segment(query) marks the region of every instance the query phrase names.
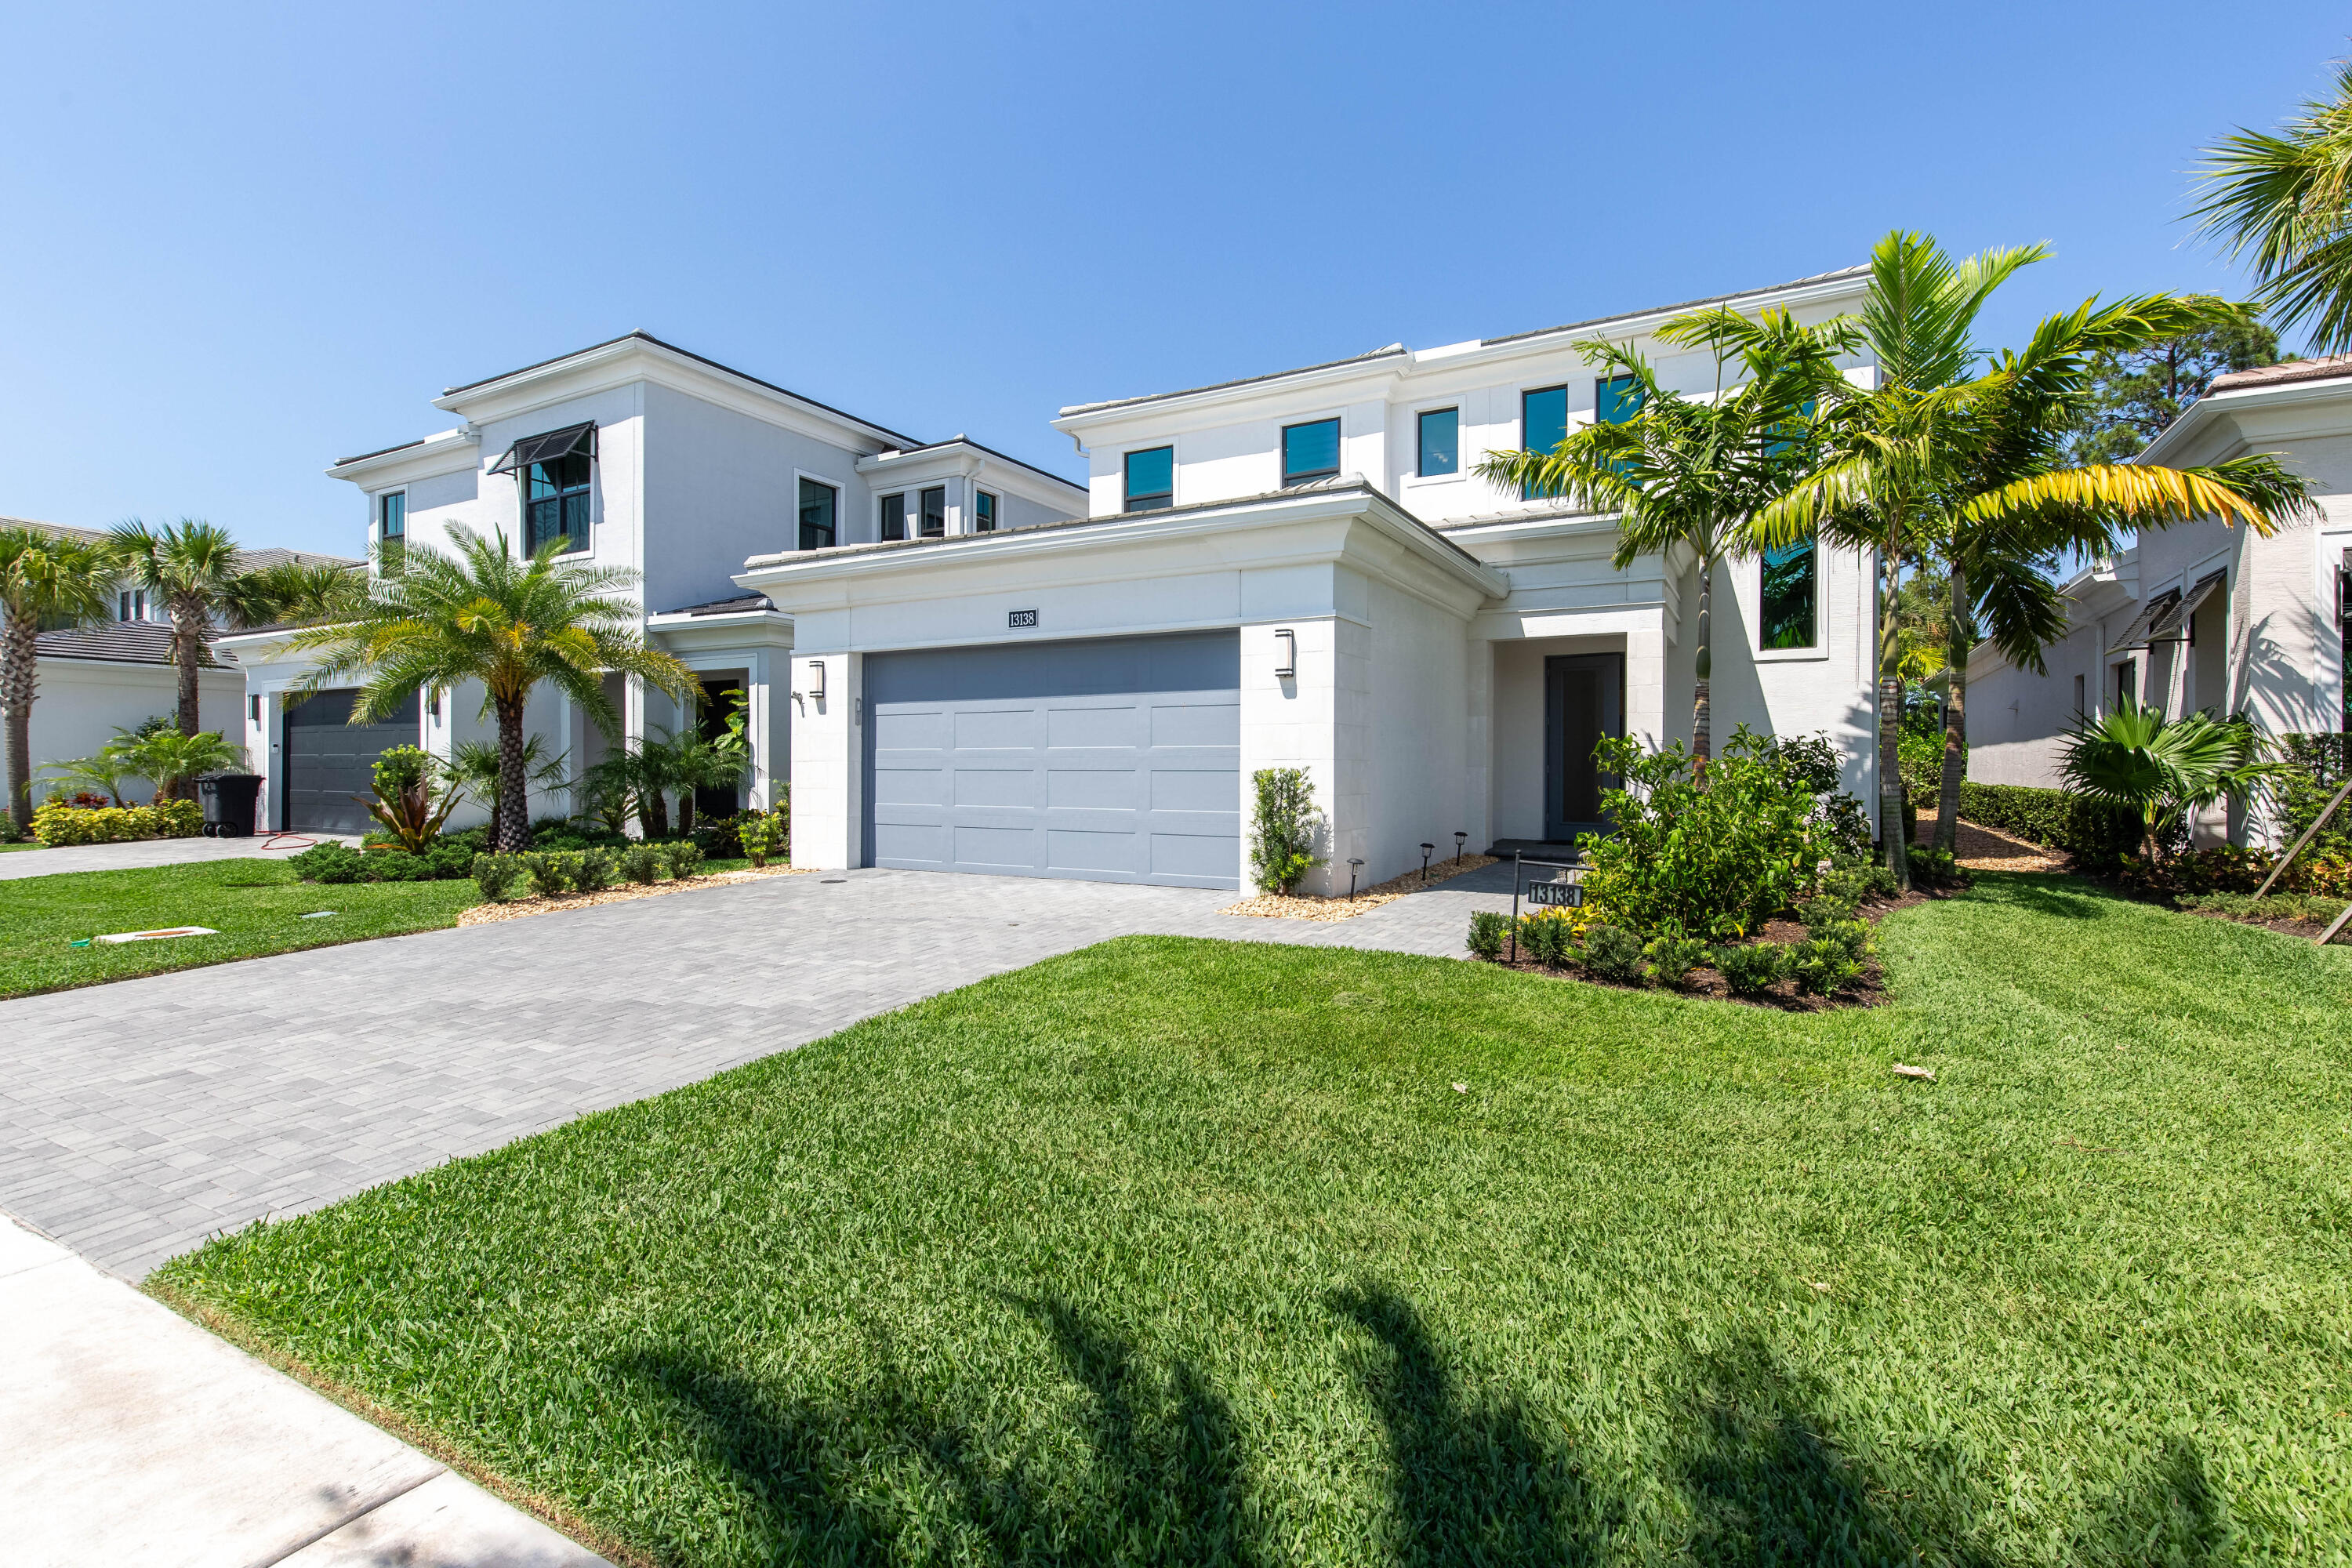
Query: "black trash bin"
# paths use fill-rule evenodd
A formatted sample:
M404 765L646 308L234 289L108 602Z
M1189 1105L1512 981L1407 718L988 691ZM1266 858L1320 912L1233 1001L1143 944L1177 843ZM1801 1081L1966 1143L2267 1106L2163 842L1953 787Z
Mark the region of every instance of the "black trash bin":
M226 773L204 777L197 782L204 812L204 835L217 837L246 837L254 836L258 792L264 778L251 773Z

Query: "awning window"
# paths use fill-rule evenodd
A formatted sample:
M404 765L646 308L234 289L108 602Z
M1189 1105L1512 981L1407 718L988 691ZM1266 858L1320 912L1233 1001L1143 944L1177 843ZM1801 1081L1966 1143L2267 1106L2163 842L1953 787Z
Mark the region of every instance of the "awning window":
M596 426L592 421L514 442L504 456L488 471L493 474L521 472L532 465L578 454L594 457Z

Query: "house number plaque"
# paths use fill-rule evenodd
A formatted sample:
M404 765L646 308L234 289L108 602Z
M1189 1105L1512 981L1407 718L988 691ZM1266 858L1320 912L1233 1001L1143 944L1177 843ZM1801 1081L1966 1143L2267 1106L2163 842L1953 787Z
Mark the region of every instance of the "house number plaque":
M1008 612L1007 625L1009 628L1033 628L1038 626L1038 611L1034 609L1016 609Z
M1528 883L1525 889L1525 899L1529 905L1539 907L1581 908L1583 902L1581 882L1539 881Z

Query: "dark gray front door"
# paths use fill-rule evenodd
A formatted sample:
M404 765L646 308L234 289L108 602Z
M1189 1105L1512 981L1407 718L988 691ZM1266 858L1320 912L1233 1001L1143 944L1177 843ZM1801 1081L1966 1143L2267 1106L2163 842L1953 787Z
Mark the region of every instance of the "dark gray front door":
M347 722L357 693L352 689L324 690L289 707L285 713L282 749L285 773L284 826L288 830L357 834L374 826L362 802L373 796L372 768L379 754L389 747L419 743L419 722L412 706L406 717L396 721L354 726Z
M1554 843L1572 843L1579 834L1608 831L1601 805L1601 791L1616 782L1600 772L1593 754L1601 738L1622 736L1622 655L1611 653L1546 658L1546 759L1545 838Z
M1241 855L1237 631L1225 631L869 655L865 665L865 863L875 866L1235 889Z

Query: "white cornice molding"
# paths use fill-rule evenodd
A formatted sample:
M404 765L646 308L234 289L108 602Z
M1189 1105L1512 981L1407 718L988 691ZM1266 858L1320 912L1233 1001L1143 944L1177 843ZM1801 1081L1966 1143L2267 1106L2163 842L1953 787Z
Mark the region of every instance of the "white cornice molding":
M366 488L381 487L383 483L434 477L479 466L479 434L467 427L438 433L412 444L333 464L322 471L329 477L347 480Z
M1154 396L1134 403L1122 402L1091 411L1079 405L1076 412L1064 412L1049 422L1056 428L1083 440L1081 432L1107 428L1124 423L1155 421L1165 416L1202 408L1234 405L1257 399L1287 397L1302 389L1324 389L1360 381L1369 384L1399 380L1412 365L1410 352L1402 352L1373 359L1351 361L1215 387Z
M2181 449L2192 447L2222 420L2236 426L2236 439L2248 443L2239 416L2308 410L2331 402L2343 405L2343 419L2290 431L2265 432L2261 439L2271 440L2352 433L2352 375L2322 381L2231 390L2200 398L2133 460L2156 467L2179 464ZM2231 438L2216 428L2210 431L2227 446Z

